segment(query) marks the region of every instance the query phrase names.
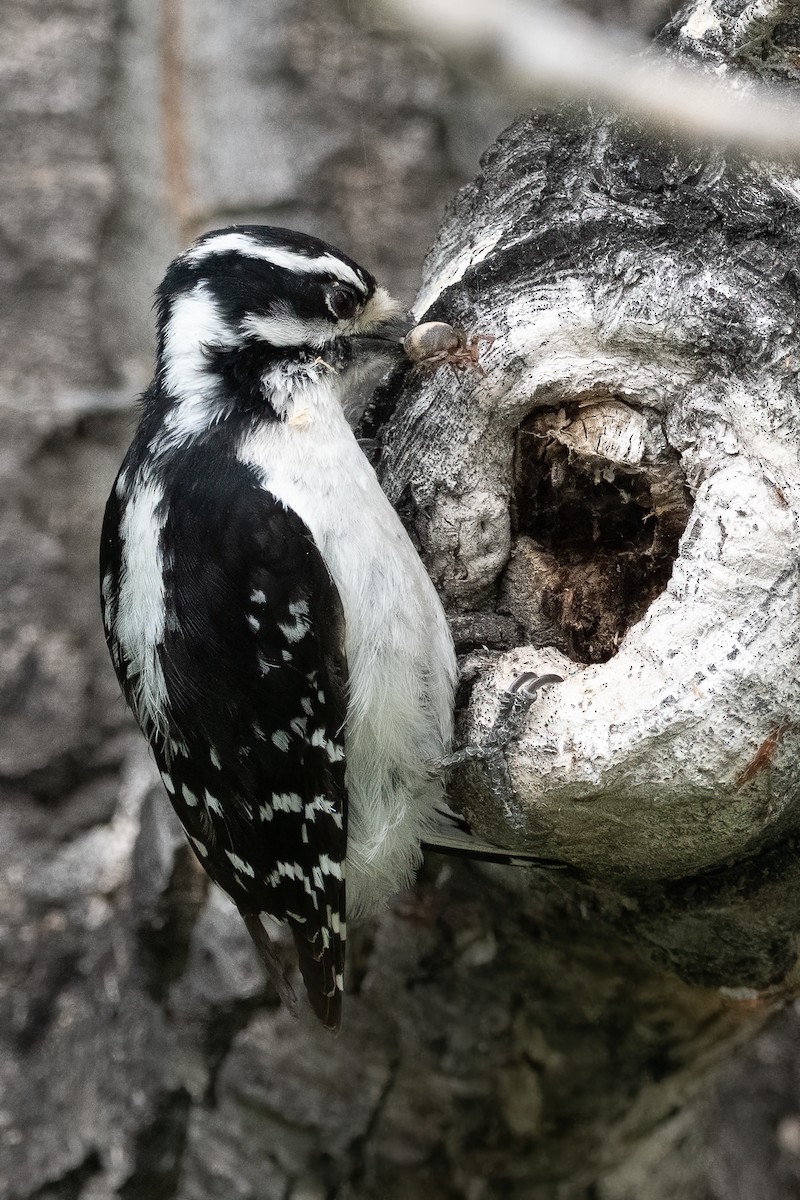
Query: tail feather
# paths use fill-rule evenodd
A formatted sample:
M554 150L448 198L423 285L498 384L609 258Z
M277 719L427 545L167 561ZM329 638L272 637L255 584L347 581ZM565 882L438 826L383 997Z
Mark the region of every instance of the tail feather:
M285 970L257 913L241 906L237 905L240 914L272 983L284 1005L296 1018L298 1001L297 996L286 974Z
M289 918L289 924L297 950L299 966L311 1007L326 1028L337 1033L341 1025L345 949L344 938L329 928L317 928L315 935L309 937L304 925ZM258 914L242 906L237 907L271 981L283 1003L294 1017L298 1017L298 998L263 924Z
M434 822L428 827L422 844L425 849L502 865L511 865L554 870L568 869L568 864L524 851L503 848L476 835L466 818L453 810L443 801L436 806Z
M339 935L327 930L329 944L325 945L319 931L316 938L310 940L302 926L289 920L298 954L298 961L309 1001L313 1010L325 1027L335 1033L340 1029L342 1013L344 954L344 944Z

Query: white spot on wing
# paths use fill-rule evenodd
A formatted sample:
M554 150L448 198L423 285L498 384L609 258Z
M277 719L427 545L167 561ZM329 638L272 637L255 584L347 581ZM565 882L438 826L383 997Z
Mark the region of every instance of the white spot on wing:
M279 623L279 627L288 641L293 642L301 640L308 632L310 627L307 619L301 615L297 615L293 623Z
M315 797L311 804L306 805L304 809L304 815L307 820L315 821L317 811L322 812L331 817L339 828L342 828L342 815L337 811L333 801L324 795Z
M313 731L310 740L310 744L324 749L330 762L334 762L341 761L344 757L344 750L342 746L338 745L333 741L327 738L323 729L317 729Z
M205 802L208 809L221 817L223 814L223 809L218 799L212 795L207 789L204 794Z
M289 735L284 731L277 731L272 734L272 743L280 750L285 752L288 751L289 745Z
M250 864L246 862L233 852L226 850L225 853L237 871L254 879L254 869Z
M301 797L295 793L284 793L282 794L273 794L272 799L272 805L275 810L300 813L303 807Z
M330 875L338 879L342 879L342 869L339 863L325 855L320 856L320 867L324 875Z

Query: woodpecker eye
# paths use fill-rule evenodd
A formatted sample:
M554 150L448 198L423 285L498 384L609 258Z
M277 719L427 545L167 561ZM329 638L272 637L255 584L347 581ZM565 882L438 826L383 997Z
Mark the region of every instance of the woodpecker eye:
M336 284L329 289L326 298L326 305L336 319L348 319L354 316L361 304L361 297L351 288L342 284Z

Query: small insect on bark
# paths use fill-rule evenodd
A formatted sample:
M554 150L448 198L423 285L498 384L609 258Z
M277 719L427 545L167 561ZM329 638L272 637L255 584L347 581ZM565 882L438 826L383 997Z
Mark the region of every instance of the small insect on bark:
M415 372L432 372L445 365L450 367L457 377L464 373L474 373L485 377L486 371L480 360L481 344L485 345L487 349L494 343L495 335L476 333L470 335L443 322L425 322L415 327L404 339L403 346Z

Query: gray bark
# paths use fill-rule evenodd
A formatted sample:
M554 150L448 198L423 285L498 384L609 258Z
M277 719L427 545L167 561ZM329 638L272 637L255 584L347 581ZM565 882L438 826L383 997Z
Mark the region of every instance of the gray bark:
M425 293L438 296L431 311L499 336L485 360L488 375L456 381L447 373L391 381L378 398L372 421L384 443L382 469L453 614L464 656L463 733L481 737L500 685L521 666L559 664L569 681L538 700L520 747L509 755L515 825L489 793L479 770L453 779L454 793L487 832L569 865L557 872L490 870L430 857L414 892L355 932L344 1034L337 1041L276 1007L236 914L194 867L106 659L97 613L95 559L99 513L131 429L131 397L149 370L150 296L167 259L202 227L259 218L321 233L410 296L442 203L474 171L473 151L511 116L396 32L348 21L347 7L301 0L270 6L130 2L115 14L98 0L3 8L2 228L8 286L3 331L4 603L0 619L0 1196L2 1200L170 1200L215 1197L753 1197L753 1160L767 1197L797 1185L796 1064L779 1029L732 1066L719 1103L707 1098L711 1071L795 988L794 750L797 674L783 635L794 584L772 551L795 512L796 385L790 322L796 319L797 183L767 168L675 153L580 111L521 122L492 151L447 218L426 269ZM621 669L645 661L683 581L682 623L707 605L710 574L742 635L734 680L699 636L692 677L683 652L666 672L653 653L648 668L673 691L661 725ZM557 532L560 504L594 518L602 536L593 556L535 525L537 503ZM604 537L624 517L656 530L623 561ZM741 1079L763 1078L757 1121ZM620 716L604 715L603 678L617 691ZM746 1158L754 1129L772 1149ZM791 47L791 26L763 44ZM787 1056L781 1076L765 1073L772 1058Z

